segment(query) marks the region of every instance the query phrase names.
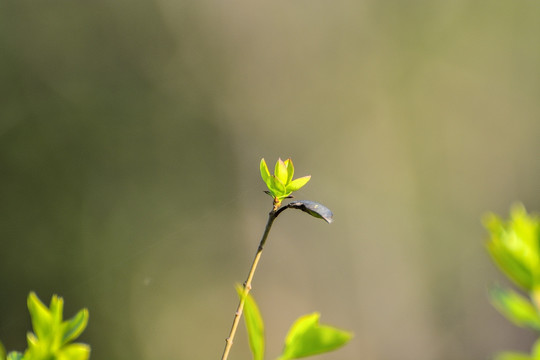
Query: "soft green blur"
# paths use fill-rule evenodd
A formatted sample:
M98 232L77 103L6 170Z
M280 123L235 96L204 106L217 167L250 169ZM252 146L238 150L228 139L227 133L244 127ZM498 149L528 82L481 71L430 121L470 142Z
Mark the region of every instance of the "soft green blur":
M88 319L88 309L81 309L75 316L65 321L63 319L63 299L54 295L50 302L50 306L45 305L33 292L28 295L27 304L32 322L33 332L28 332L27 336L28 348L23 352L10 352L7 356L7 360L44 360L48 359L61 360L85 360L89 359L90 353L90 348L87 344L77 343L72 343L84 330L87 325ZM0 359L5 360L4 350L0 343Z
M540 292L540 251L539 247L540 235L540 218L536 215L529 215L521 204L515 204L511 210L509 220L504 220L493 214L485 215L484 224L490 235L487 247L493 261L499 268L513 283L521 288L522 292L515 291L514 287L505 287L495 286L490 289L490 299L495 308L504 316L514 324L521 327L528 328L537 332L540 328L540 312L539 308ZM536 339L531 356L522 352L504 352L497 355L496 360L533 360L540 359L540 341Z
M233 285L244 280L272 205L259 174L259 159L293 158L297 174L312 174L312 180L294 196L323 203L335 213L332 225L291 210L275 223L253 283L253 293L266 320L267 359L278 356L288 327L299 315L319 310L325 322L355 332L355 337L346 347L320 359L405 360L481 360L502 349L528 352L534 336L507 323L488 303L487 288L494 281L505 281L491 263L484 246L487 235L479 220L486 210L505 215L513 201L522 201L529 211L540 211L540 140L540 3L536 1L330 1L324 0L268 1L34 1L0 1L0 338L8 350L25 348L24 334L30 327L24 299L32 289L44 300L56 293L65 298L67 315L87 306L91 317L81 341L92 346L92 359L133 360L219 358L238 302ZM251 354L242 328L229 359L248 359Z

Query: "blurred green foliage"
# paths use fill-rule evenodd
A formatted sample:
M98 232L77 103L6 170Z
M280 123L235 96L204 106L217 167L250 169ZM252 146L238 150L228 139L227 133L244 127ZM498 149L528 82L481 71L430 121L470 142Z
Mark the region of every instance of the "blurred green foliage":
M490 293L493 304L503 315L516 325L529 328L540 333L540 218L536 215L529 215L522 204L517 204L512 207L510 214L510 219L506 221L493 214L487 215L483 221L490 234L490 239L487 245L488 250L494 261L505 274L510 279L528 293L529 297L525 297L513 290L499 287L493 288ZM540 359L540 355L536 345L531 356L519 353L504 353L498 356L498 360L511 360Z
M57 292L68 298L66 313L88 306L93 322L82 336L96 359L139 360L162 358L210 358L221 350L221 344L208 345L205 337L220 338L231 321L224 308L232 308L236 299L227 300L230 279L238 275L251 254L243 251L259 237L258 209L265 208L264 186L250 164L287 153L319 176L306 190L341 215L333 227L292 225L294 214L280 225L293 241L274 241L259 275L268 284L259 300L269 329L287 326L302 308L312 306L325 314L338 307L337 322L354 331L358 340L333 355L331 359L477 360L501 347L527 350L533 338L528 332L519 333L485 305L484 285L494 276L480 239L484 231L476 219L486 208L502 213L513 199L522 199L529 208L540 208L539 176L540 92L540 2L531 1L332 1L186 1L148 0L46 1L0 1L0 337L10 349L24 348L27 314L24 303L30 289L47 298ZM278 294L295 288L295 297L286 301L295 312L285 311ZM268 345L281 345L284 328L268 335ZM300 249L310 248L312 258L288 261ZM331 241L314 244L309 240L326 232Z
M228 211L215 219L211 207L224 204L237 178L233 172L218 181L209 172L223 173L235 164L230 140L216 119L213 95L220 87L219 64L205 66L205 74L212 77L211 87L187 61L173 61L177 49L185 48L185 41L174 39L155 2L142 2L134 6L115 2L75 3L67 1L37 4L24 1L18 3L0 2L0 15L0 209L0 337L9 348L24 347L25 309L21 305L31 289L46 297L58 292L70 299L71 310L86 306L94 313L93 324L83 335L92 345L94 358L140 359L144 356L130 307L126 305L135 283L145 289L149 279L163 279L167 275L157 270L134 278L146 261L149 248L166 249L159 263L182 264L188 268L202 263L201 238L208 238L194 230L210 221L218 227L230 220ZM219 264L220 257L233 251L224 234L223 241L213 245L212 258ZM196 21L186 14L185 28L189 30ZM175 254L175 260L167 259L167 254ZM184 79L180 85L170 79Z
M322 325L319 323L320 313L313 313L302 316L295 321L291 327L285 339L285 345L279 360L287 360L300 358L310 356L317 355L335 350L343 346L351 340L353 336L352 333L327 325Z
M284 346L278 360L289 360L321 354L335 350L343 346L353 338L352 333L326 325L319 324L320 313L313 313L299 317L290 328L286 337ZM252 295L244 293L243 287L237 285L237 291L240 298L245 298L244 311L244 317L250 345L253 356L253 360L260 360L264 359L265 344L264 335L264 323L258 307Z
M83 331L86 327L88 320L88 313L87 309L80 310L75 316L68 320L63 321L63 299L53 294L49 308L44 305L33 291L28 297L27 304L31 317L34 333L27 333L28 349L22 353L14 351L7 354L7 360L85 360L89 359L90 353L90 347L84 344L76 343L72 343ZM6 359L5 351L0 344L0 360Z
M487 246L491 256L504 273L511 279L525 290L531 292L540 285L540 225L538 217L528 215L525 209L522 205L515 205L511 211L509 221L504 221L493 214L486 216L484 223L491 235L491 239Z

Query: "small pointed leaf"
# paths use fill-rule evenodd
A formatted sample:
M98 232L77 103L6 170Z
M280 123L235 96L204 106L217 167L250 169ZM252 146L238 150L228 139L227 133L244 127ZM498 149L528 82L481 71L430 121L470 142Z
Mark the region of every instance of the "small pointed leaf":
M260 164L260 169L261 177L265 183L269 188L270 180L270 175L269 170L264 158L262 158Z
M262 179L266 182L266 180L270 175L269 170L264 158L262 158L260 164L260 170Z
M263 360L264 356L264 350L265 346L264 339L264 325L263 320L257 305L253 297L249 294L246 295L243 286L237 285L236 289L240 299L245 298L244 309L244 316L246 328L248 333L250 346L253 356L253 360Z
M88 321L89 314L87 309L82 309L72 318L65 322L65 327L63 336L62 341L62 345L63 345L75 339L83 332L87 325Z
M537 330L540 330L540 316L537 309L535 307L527 298L510 289L503 289L499 287L496 287L490 290L490 297L493 304L501 314L518 326L527 327Z
M287 180L286 184L290 184L294 175L294 166L292 161L289 157L285 162L285 164L287 168Z
M323 205L319 203L311 201L305 200L300 200L296 201L293 201L286 206L293 208L301 210L317 218L320 218L324 220L328 223L333 223L333 215L332 211Z
M40 300L34 292L31 292L28 297L27 302L28 307L31 317L33 327L34 331L38 338L48 338L52 331L52 323L53 319L51 314L49 310Z
M49 308L54 326L58 325L62 323L63 315L63 298L56 296L58 295L53 295L51 299L50 305Z
M287 167L280 157L277 162L276 162L274 174L284 186L287 184L288 174Z
M352 333L332 327L319 324L320 313L313 313L301 317L294 322L285 340L285 347L279 360L286 360L299 358L328 352L336 349L346 344L352 337Z
M287 186L287 190L293 192L298 190L301 188L310 180L311 176L309 175L310 176L305 176L294 180Z

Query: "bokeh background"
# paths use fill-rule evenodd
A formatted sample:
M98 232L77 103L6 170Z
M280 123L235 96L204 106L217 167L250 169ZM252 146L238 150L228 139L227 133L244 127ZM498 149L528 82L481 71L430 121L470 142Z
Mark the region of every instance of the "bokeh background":
M92 345L92 359L136 360L220 358L237 302L233 284L244 281L272 203L259 176L259 159L293 158L298 176L312 174L312 180L296 197L321 202L335 211L335 221L331 226L299 212L289 211L276 222L254 281L254 292L266 321L269 359L277 356L288 327L296 317L318 309L324 322L352 330L356 337L347 347L319 359L414 360L487 359L498 350L529 350L534 338L530 332L514 327L491 308L486 293L490 283L505 282L486 254L481 216L488 210L506 216L513 201L521 201L531 211L540 210L540 3L536 1L317 0L269 1L37 1L0 1L0 338L8 349L23 350L30 324L25 305L26 294L33 289L47 303L54 292L65 298L67 317L86 305L91 321L81 340ZM230 357L236 359L250 359L243 325Z

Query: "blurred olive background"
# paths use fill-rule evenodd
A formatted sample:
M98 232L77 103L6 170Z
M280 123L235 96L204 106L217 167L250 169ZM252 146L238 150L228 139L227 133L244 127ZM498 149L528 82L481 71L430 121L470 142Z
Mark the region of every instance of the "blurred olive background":
M259 158L293 157L298 176L312 174L312 180L296 197L322 202L336 213L332 226L296 211L285 212L273 229L253 284L266 323L269 359L278 355L286 331L296 317L318 309L324 322L352 330L356 336L348 347L319 359L408 360L486 359L503 348L528 351L534 338L530 332L512 326L492 309L485 293L490 284L505 281L486 255L481 217L488 210L506 216L511 203L521 200L530 211L540 210L540 144L540 3L533 1L324 1L316 0L276 1L44 1L0 1L0 338L8 349L25 349L25 332L31 328L24 300L32 289L47 303L54 292L66 298L66 317L88 306L91 320L81 340L92 345L92 359L219 359L237 302L233 284L243 282L272 204L258 173ZM230 357L236 359L250 359L243 325Z

